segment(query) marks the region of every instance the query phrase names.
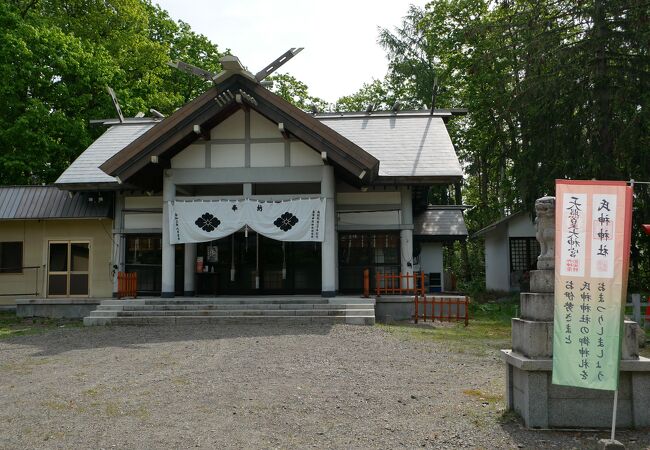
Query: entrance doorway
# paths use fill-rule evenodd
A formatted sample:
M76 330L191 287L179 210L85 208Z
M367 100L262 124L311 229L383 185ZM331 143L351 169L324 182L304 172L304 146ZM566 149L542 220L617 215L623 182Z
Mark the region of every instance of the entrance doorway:
M138 295L151 296L161 294L162 276L162 236L159 232L155 234L132 234L126 235L125 264L125 272L137 272L137 289ZM184 245L175 245L175 295L182 295L183 291L184 277L183 279L184 272L183 268L184 260Z
M49 297L64 296L70 296L87 297L89 293L90 249L90 242L64 241L50 241L48 245L48 286L47 291Z
M221 294L234 295L277 294L316 294L321 292L321 244L312 242L285 242L269 239L251 230L247 232L238 232L224 238L210 242L197 244L197 256L203 258L203 270L196 274L197 278L196 290L199 295L216 295Z

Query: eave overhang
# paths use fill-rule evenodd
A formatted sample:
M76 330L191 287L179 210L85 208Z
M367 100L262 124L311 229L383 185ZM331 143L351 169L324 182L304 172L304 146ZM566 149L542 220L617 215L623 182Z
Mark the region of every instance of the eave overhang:
M211 129L238 110L250 108L272 121L283 124L285 130L317 151L326 152L328 160L350 182L358 186L370 185L378 178L379 161L360 147L322 123L317 119L282 99L257 83L240 75L233 75L184 106L149 130L101 165L100 169L109 175L115 177L123 184L144 185L151 181L151 175L161 173L167 165L159 162L168 162L171 158L200 137L195 131L196 124L206 130ZM152 158L159 160L158 164L152 163Z

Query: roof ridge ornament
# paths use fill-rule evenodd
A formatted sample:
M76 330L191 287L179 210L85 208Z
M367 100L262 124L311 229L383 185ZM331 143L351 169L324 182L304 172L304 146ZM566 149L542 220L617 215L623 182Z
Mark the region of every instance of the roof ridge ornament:
M196 66L177 60L168 62L167 65L181 71L198 77L216 84L221 82L233 75L238 74L244 76L249 79L264 86L268 83L261 82L305 48L301 47L299 48L291 48L260 71L255 75L248 71L241 63L238 57L234 55L225 55L219 59L223 70L216 74Z

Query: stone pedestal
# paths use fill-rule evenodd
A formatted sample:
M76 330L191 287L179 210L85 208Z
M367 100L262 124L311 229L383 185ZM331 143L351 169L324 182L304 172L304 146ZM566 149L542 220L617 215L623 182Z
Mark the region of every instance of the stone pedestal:
M549 243L554 235L538 228L543 225L553 227L554 203L547 197L539 200L541 207L536 206L538 213L538 227L537 237L542 245L542 254L538 260L538 269L530 273L530 292L520 294L520 317L512 319L512 350L501 350L502 358L506 364L506 389L507 407L521 415L526 426L532 428L609 428L611 424L614 392L554 385L552 383L553 328L554 310L554 289L553 246ZM650 359L638 356L638 325L634 322L625 320L618 401L617 427L630 428L650 427Z

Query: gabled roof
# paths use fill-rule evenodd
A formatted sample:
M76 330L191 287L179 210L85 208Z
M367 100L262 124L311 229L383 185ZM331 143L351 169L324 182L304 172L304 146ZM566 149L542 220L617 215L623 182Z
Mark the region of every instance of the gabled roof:
M124 124L111 126L80 155L63 173L55 182L58 187L72 190L110 188L118 186L117 180L101 170L99 166L154 126L155 122L148 123Z
M103 194L99 203L99 195L80 193L70 194L53 186L8 186L0 188L0 220L22 220L80 218L107 218L111 217L112 194Z
M428 111L396 114L386 113L367 115L330 115L319 117L322 122L361 147L380 161L378 182L407 184L424 183L456 182L462 179L463 172L443 119L442 115L431 115Z
M466 207L461 205L445 205L435 206L429 205L426 210L414 217L414 229L413 234L421 240L448 241L449 240L464 240L469 234L464 221L463 212Z
M498 220L476 232L471 236L472 239L482 237L495 229L501 225L506 223L512 220L517 217L521 216L524 212L523 210L519 210L505 217Z
M356 180L357 184L370 184L378 175L379 161L360 147L322 123L312 116L292 105L255 82L239 74L234 74L178 110L173 114L154 126L114 155L100 166L101 170L123 183L129 183L137 174L141 175L151 168L151 157L156 156L161 159L168 160L199 137L194 131L195 124L206 130L210 129L241 108L252 108L273 122L284 124L285 130L318 151L325 152L333 165L347 173L350 180Z

